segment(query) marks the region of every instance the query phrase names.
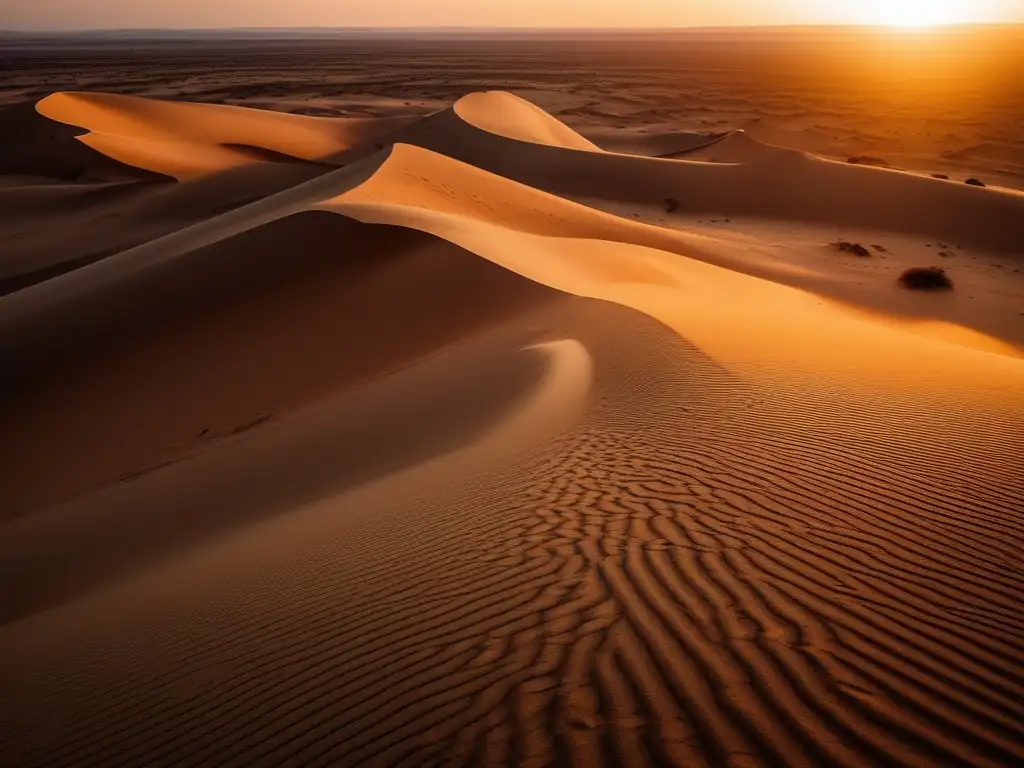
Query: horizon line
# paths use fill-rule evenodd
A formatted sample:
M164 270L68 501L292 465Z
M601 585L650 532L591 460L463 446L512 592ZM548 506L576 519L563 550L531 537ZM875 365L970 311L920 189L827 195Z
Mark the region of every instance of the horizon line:
M402 25L394 26L364 25L290 26L169 27L106 27L84 28L0 28L0 34L89 34L157 32L161 33L218 32L419 32L658 32L703 31L766 30L862 29L907 30L903 26L874 23L846 22L842 23L803 23L706 25L678 25L644 26L616 25L574 27L570 26L538 26L516 25L487 26L450 25L422 26ZM1024 19L1011 21L966 21L924 25L914 28L923 31L955 28L1006 27L1024 26Z

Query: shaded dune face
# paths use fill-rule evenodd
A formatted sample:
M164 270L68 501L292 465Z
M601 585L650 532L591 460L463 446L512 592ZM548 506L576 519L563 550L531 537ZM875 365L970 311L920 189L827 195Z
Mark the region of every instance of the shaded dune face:
M481 765L1006 766L1024 761L1023 569L1024 374L1016 264L1024 197L870 167L835 164L734 133L705 143L684 137L670 160L605 151L531 104L508 94L485 93L414 123L360 123L93 94L57 94L39 105L37 117L75 126L71 152L187 181L0 188L48 232L26 235L0 268L13 281L0 299L1 432L17 450L0 462L0 754L13 765ZM1003 269L998 282L957 263L952 295L922 296L899 290L895 277L933 241L949 237ZM122 223L65 235L69 251L54 255L54 225L88 209ZM859 261L828 248L821 226L884 248ZM752 221L704 223L705 211Z
M12 392L5 422L9 432L34 448L3 466L9 492L6 516L14 516L176 459L215 437L284 414L299 406L411 364L506 317L545 300L552 292L531 281L516 280L496 267L456 247L409 230L365 225L331 214L313 211L293 215L149 268L135 270L77 299L22 321L6 362ZM77 425L74 438L65 431L68 418Z
M5 139L0 148L0 173L66 181L113 181L154 180L164 177L124 163L92 150L77 139L89 132L86 128L47 119L32 101L0 107L0 128Z

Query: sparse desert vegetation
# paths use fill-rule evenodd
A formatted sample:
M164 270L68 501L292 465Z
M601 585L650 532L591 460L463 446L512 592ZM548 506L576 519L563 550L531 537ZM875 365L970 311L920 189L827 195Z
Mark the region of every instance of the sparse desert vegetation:
M847 162L853 164L866 165L876 167L888 168L892 167L890 163L883 158L867 155L858 155L849 158Z
M913 290L930 291L953 290L953 283L943 267L914 267L906 269L898 278L899 284L908 289Z
M841 252L849 253L861 257L870 257L871 253L868 248L859 243L842 240L832 243L832 247Z

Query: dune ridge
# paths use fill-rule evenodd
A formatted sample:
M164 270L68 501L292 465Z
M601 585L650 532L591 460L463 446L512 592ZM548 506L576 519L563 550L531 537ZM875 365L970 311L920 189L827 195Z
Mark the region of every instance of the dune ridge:
M414 122L363 123L93 94L55 94L39 104L39 114L88 132L73 141L110 162L181 179L3 187L0 194L46 225L0 266L11 282L0 300L3 435L20 450L1 464L0 575L5 590L0 612L0 754L16 765L641 765L1002 766L1024 761L1024 572L1019 555L1024 547L1024 341L1019 324L1022 195L825 160L733 132L666 160L606 151L520 97L494 92L474 95ZM907 295L894 285L900 266L948 238L957 256L952 296ZM49 225L82 214L84 202L125 222L58 256ZM837 253L819 234L826 225L885 248L862 260ZM968 257L1001 265L993 278L966 268Z
M36 108L43 116L89 130L79 140L101 153L127 164L183 180L262 160L270 152L285 159L319 162L335 154L376 139L406 122L402 119L329 118L278 113L233 106L171 102L121 95L86 93L56 93L40 101Z
M600 152L599 147L555 118L529 102L510 93L491 91L491 92L471 94L460 99L452 108L452 112L469 124L481 130L509 138L532 143L578 150Z

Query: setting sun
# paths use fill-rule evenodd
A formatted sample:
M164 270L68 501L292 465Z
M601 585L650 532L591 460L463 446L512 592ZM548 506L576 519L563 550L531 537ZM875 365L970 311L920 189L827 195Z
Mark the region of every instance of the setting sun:
M966 21L970 20L977 5L969 0L862 0L861 6L864 23L903 27L925 27Z

